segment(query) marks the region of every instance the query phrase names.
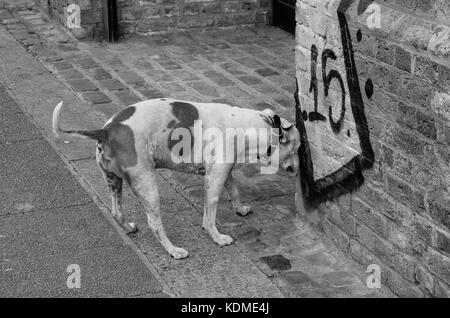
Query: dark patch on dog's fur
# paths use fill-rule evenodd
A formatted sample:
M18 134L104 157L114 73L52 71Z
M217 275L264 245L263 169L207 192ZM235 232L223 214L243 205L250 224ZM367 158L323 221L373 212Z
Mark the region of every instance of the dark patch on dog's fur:
M181 102L173 102L170 104L172 107L172 112L178 121L175 125L170 124L173 122L170 122L168 128L173 128L172 132L177 128L183 128L190 129L190 127L193 127L195 120L199 120L199 113L196 107L189 103ZM172 134L170 132L168 139L168 145L170 150L181 140L172 140L171 137ZM191 140L191 147L193 147L194 143L193 137Z
M194 121L199 119L199 115L198 111L196 107L189 103L181 102L173 102L172 104L171 102L172 108L172 112L175 117L179 120L182 127L190 127L194 125Z
M135 147L135 140L133 130L128 126L121 123L130 118L135 113L136 109L133 105L125 109L114 116L109 124L104 128L108 134L108 141L111 151L112 157L116 158L118 165L125 168L135 166L137 163L137 153Z

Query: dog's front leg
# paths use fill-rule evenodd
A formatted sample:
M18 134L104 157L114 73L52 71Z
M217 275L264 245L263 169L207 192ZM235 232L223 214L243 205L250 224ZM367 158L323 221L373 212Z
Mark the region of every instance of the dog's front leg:
M233 209L238 215L243 216L244 216L251 212L251 207L243 205L242 204L240 200L239 190L238 189L232 175L232 172L230 172L226 181L225 186L229 194L232 203Z
M216 216L217 206L219 199L224 187L224 185L233 166L229 164L212 164L207 171L205 177L205 200L204 204L203 229L205 229L216 243L222 246L231 244L234 240L230 236L222 234L217 230L216 223Z

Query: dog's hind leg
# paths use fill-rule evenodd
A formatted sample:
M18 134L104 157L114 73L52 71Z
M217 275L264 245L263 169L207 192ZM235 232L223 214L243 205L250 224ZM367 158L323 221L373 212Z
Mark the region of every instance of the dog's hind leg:
M232 172L230 172L226 181L225 186L229 194L232 204L234 210L238 215L243 216L244 216L251 212L251 207L249 206L243 205L240 200L239 190L238 189L232 175Z
M163 227L160 212L160 198L155 169L146 167L145 169L138 169L134 172L128 171L127 173L130 181L130 185L134 192L141 201L146 209L148 224L157 239L173 258L177 259L181 259L188 256L188 252L181 248L175 247L167 237Z
M204 213L202 225L216 243L222 246L231 244L234 240L230 236L222 234L217 230L216 223L216 219L217 205L221 194L228 176L233 166L228 164L216 164L207 169L205 177L205 190Z
M134 233L137 229L136 224L132 222L130 223L126 222L124 217L122 213L122 187L123 183L122 179L113 173L107 171L102 167L100 163L99 164L100 168L111 192L112 209L111 210L113 217L116 221L123 229L127 233Z

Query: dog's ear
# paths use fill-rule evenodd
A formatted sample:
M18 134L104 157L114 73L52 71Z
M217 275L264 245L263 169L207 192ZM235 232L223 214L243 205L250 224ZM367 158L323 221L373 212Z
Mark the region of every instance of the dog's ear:
M274 123L273 128L279 128L280 130L281 126L281 120L279 116L278 115L274 115L273 117Z

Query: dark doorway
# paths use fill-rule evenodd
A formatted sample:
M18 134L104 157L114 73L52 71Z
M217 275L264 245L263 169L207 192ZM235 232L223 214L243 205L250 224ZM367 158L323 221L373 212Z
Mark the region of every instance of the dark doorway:
M273 20L274 26L280 27L282 29L290 33L295 34L295 28L296 24L295 15L296 0L273 0Z
M103 0L103 14L104 26L105 40L109 42L118 42L118 21L117 4L117 0Z

